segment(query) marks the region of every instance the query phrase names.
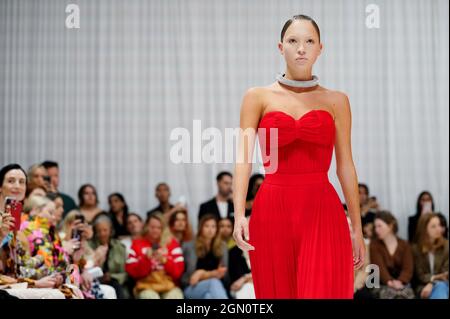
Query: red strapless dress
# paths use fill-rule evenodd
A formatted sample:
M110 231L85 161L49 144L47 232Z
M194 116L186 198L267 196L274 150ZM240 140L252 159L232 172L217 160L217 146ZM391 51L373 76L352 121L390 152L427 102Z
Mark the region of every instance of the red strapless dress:
M268 173L267 169L271 163L264 163L266 170L266 177L255 198L249 223L250 244L254 245L255 250L249 252L256 298L325 298L341 299L353 297L353 281L354 275L352 246L349 227L342 204L333 186L329 181L327 173L331 162L335 138L335 125L333 117L327 110L310 110L299 119L281 111L271 111L260 120L258 134L265 128L267 133L264 138L260 138L261 151L265 154L265 147L272 152L276 149L278 153L278 163L276 171ZM276 128L279 136L270 133L270 128ZM278 141L276 146L272 141Z

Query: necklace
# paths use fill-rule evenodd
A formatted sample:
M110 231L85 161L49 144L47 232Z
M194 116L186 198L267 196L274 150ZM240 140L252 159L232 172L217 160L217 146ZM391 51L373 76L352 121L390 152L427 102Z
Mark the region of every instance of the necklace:
M317 85L318 85L319 80L317 76L313 75L311 80L301 81L303 80L293 80L285 78L285 74L280 73L276 76L276 80L283 84L293 87L304 88L313 87Z

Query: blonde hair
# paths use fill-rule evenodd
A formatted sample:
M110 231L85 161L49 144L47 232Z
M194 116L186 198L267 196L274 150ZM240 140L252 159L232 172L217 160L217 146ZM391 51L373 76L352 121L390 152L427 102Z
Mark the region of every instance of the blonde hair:
M159 221L161 223L162 233L161 231L160 245L162 246L166 246L173 238L173 236L170 231L166 224L163 214L159 212L154 212L156 213L153 213L148 217L144 226L143 235L145 237L149 234L148 225L151 219L155 219Z
M69 212L64 218L62 221L61 226L61 231L65 233L66 235L70 235L68 232L70 225L75 221L75 217L81 213L79 210L75 209L74 209L70 211Z
M28 197L25 201L23 211L25 214L29 214L33 209L40 209L47 205L47 204L51 202L51 200L46 197L41 196L37 195L35 195Z

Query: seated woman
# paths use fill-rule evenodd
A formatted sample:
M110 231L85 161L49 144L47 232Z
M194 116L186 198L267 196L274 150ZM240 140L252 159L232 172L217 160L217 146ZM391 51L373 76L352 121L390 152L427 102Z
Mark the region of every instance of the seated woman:
M186 265L186 269L181 279L181 283L184 290L185 299L228 299L228 295L225 287L229 286L228 261L228 248L219 235L217 221L214 215L206 214L200 219L199 223L197 236L194 240L183 245L183 252Z
M449 265L449 242L444 238L438 214L434 213L429 213L421 216L418 222L417 231L417 243L412 247L413 251L416 277L418 281L416 289L417 294L423 299L449 299L449 293L448 275Z
M25 172L18 164L10 164L0 169L0 211L1 215L0 228L0 237L1 241L0 248L0 273L2 281L10 283L23 282L27 288L23 289L8 289L9 294L22 298L64 298L65 294L56 288L67 288L71 298L73 290L63 286L65 272L67 263L66 256L57 239L52 232L52 226L44 214L48 214L45 210L53 208L49 206L50 200L37 196L30 201L30 206L26 207L26 214L22 214L24 222L20 226L19 232L14 230L16 222L5 203L6 197L12 197L21 202L25 199L27 177ZM33 236L37 239L31 241L29 227L35 229ZM34 214L29 213L35 209Z
M415 296L410 284L413 274L413 257L411 248L407 242L396 235L398 230L397 221L393 215L387 211L381 211L376 214L374 222L376 238L370 242L370 254L371 262L379 267L381 287L373 291L382 299L413 299Z
M183 295L181 289L177 286L184 269L184 260L181 249L176 239L171 235L169 230L165 224L163 215L160 213L151 213L147 219L144 230L144 235L140 238L134 239L132 243L130 252L126 264L126 272L137 282L134 291L134 295L140 299L182 299Z
M108 249L105 245L100 245L94 250L89 246L89 241L92 237L92 227L86 221L83 215L78 210L73 210L66 215L63 221L61 232L64 236L63 246L70 247L75 251L71 255L72 262L78 266L81 275L80 284L85 298L96 299L116 299L117 297L114 288L108 285L101 284L98 278L93 277L92 272L96 267L100 267L106 259Z
M180 210L175 212L170 216L169 221L169 228L171 232L181 246L185 242L192 241L192 229L188 217L186 210Z
M129 296L127 289L125 285L127 278L127 274L125 270L126 252L125 246L117 239L113 238L114 234L113 224L109 216L105 214L100 214L95 218L93 223L94 233L94 239L90 243L91 248L95 250L102 245L108 249L104 260L100 260L99 267L102 268L103 273L103 277L99 278L100 282L103 284L111 286L115 289L117 298L121 299L128 298Z

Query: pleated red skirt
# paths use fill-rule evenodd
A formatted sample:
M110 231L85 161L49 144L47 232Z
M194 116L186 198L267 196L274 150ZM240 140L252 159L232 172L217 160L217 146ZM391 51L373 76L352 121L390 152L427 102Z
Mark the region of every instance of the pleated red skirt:
M278 174L267 175L255 198L249 223L250 243L255 246L255 251L249 251L256 299L296 299L300 298L313 299L346 299L353 298L353 282L354 276L352 247L349 228L343 207L333 186L329 181L326 171L318 173L288 174Z

